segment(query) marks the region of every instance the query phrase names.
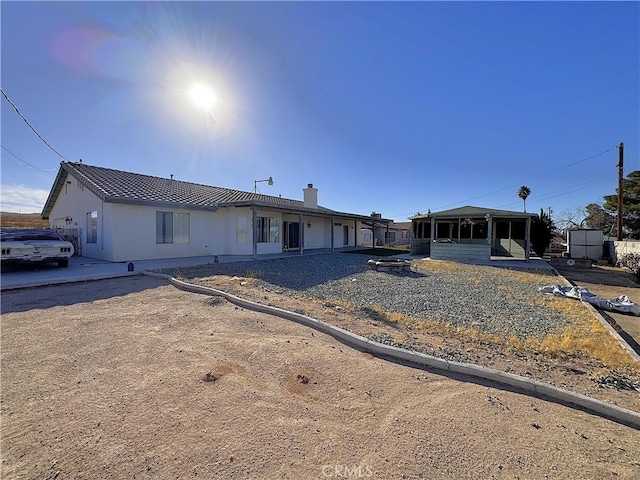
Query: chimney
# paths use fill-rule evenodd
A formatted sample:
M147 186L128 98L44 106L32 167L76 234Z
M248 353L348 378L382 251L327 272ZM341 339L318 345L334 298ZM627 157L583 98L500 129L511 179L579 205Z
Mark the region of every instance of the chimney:
M317 197L317 188L314 188L312 183L309 183L307 188L303 189L304 198L303 205L306 208L311 208L316 209L318 208Z

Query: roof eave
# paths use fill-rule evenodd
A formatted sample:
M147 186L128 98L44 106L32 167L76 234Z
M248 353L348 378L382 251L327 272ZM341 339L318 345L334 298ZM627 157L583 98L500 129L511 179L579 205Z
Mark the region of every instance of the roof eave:
M67 177L68 177L68 173L61 166L58 171L56 178L45 203L42 211L40 215L41 219L48 220L50 214Z

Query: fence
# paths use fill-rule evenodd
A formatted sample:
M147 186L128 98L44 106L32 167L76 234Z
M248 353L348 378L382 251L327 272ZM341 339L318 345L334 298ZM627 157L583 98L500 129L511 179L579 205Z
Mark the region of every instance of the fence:
M609 256L613 265L616 265L619 259L625 256L625 255L633 253L640 254L640 241L608 241L604 243L608 246Z
M56 227L55 230L63 239L72 243L74 247L74 255L81 256L82 254L82 242L80 241L81 235L81 229L78 227Z

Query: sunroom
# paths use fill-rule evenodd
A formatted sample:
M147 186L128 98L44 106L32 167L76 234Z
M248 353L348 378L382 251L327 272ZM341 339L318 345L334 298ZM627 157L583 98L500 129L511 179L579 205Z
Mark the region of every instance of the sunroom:
M469 206L411 217L413 238L410 252L415 255L424 254L433 259L466 261L473 262L490 260L492 256L510 257L529 260L531 219L533 215L525 213Z

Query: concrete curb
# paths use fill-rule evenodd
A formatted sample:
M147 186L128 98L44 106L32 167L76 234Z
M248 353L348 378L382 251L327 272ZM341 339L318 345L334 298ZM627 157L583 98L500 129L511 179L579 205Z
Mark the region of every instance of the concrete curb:
M422 366L487 380L539 396L543 396L555 401L569 406L581 408L634 428L640 430L640 413L636 412L583 395L524 377L476 365L450 361L429 355L378 343L345 330L304 315L250 301L222 291L181 281L168 275L145 271L144 274L169 280L172 285L186 291L208 295L222 296L235 305L251 310L276 316L296 322L327 334L356 349L383 357L388 357Z

